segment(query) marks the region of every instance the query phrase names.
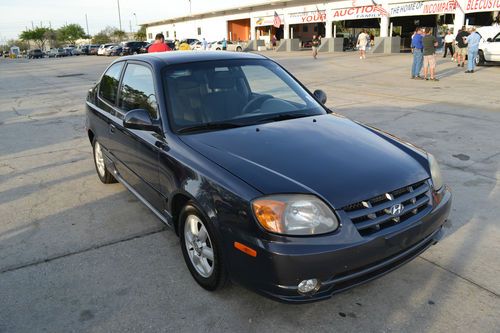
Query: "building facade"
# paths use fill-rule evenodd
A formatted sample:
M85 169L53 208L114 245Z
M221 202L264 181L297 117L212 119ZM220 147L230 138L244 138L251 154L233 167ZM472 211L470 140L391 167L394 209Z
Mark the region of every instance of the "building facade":
M213 11L153 22L145 23L148 40L153 40L156 33L163 33L167 39L204 38L209 41L217 41L223 38L235 41L264 40L267 44L274 34L278 40L299 39L303 44L312 39L312 35L320 35L325 38L354 36L362 29L366 29L373 37L384 37L397 36L401 37L401 48L409 47L409 38L417 26L430 27L435 29L437 35L446 29L451 29L465 25L485 26L499 23L500 0L429 0L425 1L403 0L382 0L316 1L287 0L274 2L250 1L248 6Z

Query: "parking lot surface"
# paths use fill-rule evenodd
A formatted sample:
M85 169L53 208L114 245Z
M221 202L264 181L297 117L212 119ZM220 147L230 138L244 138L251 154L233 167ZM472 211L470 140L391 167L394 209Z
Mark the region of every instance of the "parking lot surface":
M438 82L410 80L411 55L370 55L363 62L353 53L320 55L316 61L306 52L280 54L265 52L284 66L311 90L322 89L328 94L327 105L340 114L385 130L433 153L440 162L444 178L454 192L453 209L442 241L405 266L379 279L319 303L296 305L278 304L234 284L215 294L201 289L191 277L183 261L178 238L120 184L103 185L95 174L90 145L84 129L86 93L113 58L95 56L32 60L0 60L0 248L0 332L118 332L128 331L233 332L304 331L417 332L498 332L500 325L500 182L500 83L500 66L479 67L475 74L466 74L450 60L438 58Z

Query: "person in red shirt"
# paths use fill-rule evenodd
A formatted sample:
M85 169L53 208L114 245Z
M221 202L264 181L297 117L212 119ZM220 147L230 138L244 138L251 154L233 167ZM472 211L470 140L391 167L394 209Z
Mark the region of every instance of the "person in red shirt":
M164 42L164 35L161 33L157 33L159 34L156 34L154 43L148 48L148 53L159 52L171 51L170 47Z

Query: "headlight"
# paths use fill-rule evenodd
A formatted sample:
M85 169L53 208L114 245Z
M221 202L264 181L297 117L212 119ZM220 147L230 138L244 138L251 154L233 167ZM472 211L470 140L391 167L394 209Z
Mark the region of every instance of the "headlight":
M440 189L443 185L440 169L436 159L435 158L432 154L428 153L428 158L430 169L433 186L436 191Z
M314 235L327 233L336 230L339 225L338 220L333 212L323 201L312 195L273 195L254 200L252 203L253 212L259 223L267 230L274 233L290 235Z

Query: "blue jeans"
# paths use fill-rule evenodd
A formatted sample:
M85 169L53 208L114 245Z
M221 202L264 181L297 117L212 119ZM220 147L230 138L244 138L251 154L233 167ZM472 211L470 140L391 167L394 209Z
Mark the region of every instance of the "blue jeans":
M468 56L467 69L470 71L474 70L475 66L475 60L478 55L478 50L470 50L469 48L468 52Z
M421 70L423 65L423 54L421 49L416 49L416 47L413 51L413 60L411 72L411 76L414 77L419 76Z

